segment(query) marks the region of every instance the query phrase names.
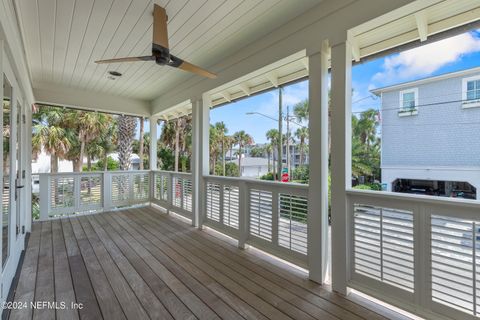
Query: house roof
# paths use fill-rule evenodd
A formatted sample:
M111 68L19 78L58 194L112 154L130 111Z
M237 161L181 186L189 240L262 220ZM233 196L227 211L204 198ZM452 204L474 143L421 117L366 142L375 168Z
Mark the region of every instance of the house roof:
M432 77L428 77L412 81L405 82L389 86L381 87L369 91L379 97L383 92L394 91L404 89L409 87L416 86L437 81L456 77L467 76L475 74L480 72L480 67L475 67L477 68L472 68L459 71L451 72Z
M268 160L267 158L251 157L244 157L243 159L242 157L241 163L242 167L255 166L267 166L268 164ZM232 162L238 164L238 159L233 160L227 162Z

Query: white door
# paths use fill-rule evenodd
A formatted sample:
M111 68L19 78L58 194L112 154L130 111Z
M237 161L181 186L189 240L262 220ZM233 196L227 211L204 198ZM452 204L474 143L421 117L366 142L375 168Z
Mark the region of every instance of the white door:
M17 118L17 111L21 105L19 97L20 92L12 70L8 62L3 55L3 67L2 78L3 82L2 109L1 115L3 127L0 133L3 143L0 147L2 149L3 157L0 165L1 169L3 185L2 194L2 216L1 223L2 235L1 239L2 255L2 278L0 294L2 302L6 299L11 284L14 277L21 253L24 247L24 237L21 224L25 219L25 212L20 211L17 212L17 204L22 200L18 197L17 186L21 187L22 179L17 180L17 174L21 177L21 173L16 171L22 169L21 161L16 160L21 158L21 136L17 129L22 127L21 118Z

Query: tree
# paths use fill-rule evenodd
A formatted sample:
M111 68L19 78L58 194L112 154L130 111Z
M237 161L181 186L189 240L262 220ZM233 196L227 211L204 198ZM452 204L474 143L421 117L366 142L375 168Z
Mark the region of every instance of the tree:
M41 107L33 115L33 135L32 140L33 152L39 154L43 148L50 156L50 162L51 160L50 171L53 173L58 172L58 158L64 157L71 147L71 142L66 131L63 127L62 123L63 119L63 114L62 109L54 107Z
M134 136L137 123L137 118L130 116L123 115L118 118L118 148L119 164L120 170L129 170L131 165L132 143L133 145Z
M252 147L250 151L250 156L253 157L264 157L266 151L264 147L256 146L254 147Z
M304 127L301 127L296 130L295 135L299 141L300 155L300 166L302 166L303 165L305 161L306 141L308 138L308 132L309 134L308 128Z
M228 133L228 129L223 121L222 122L218 122L215 124L215 128L217 136L217 138L220 142L221 152L222 168L222 175L225 176L226 174L226 166L225 153L226 153L225 146L226 142L227 144L227 139L226 134Z
M273 151L273 145L270 143L269 143L265 145L265 151L267 154L268 164L267 169L268 167L268 172L272 171L271 170L271 158Z
M238 155L239 155L238 161L239 173L239 177L241 174L241 167L242 149L244 146L253 144L253 138L243 130L237 132L233 135L236 143L239 147Z
M279 131L276 129L269 129L266 134L266 138L270 140L270 143L274 149L278 149L279 140L280 136ZM278 173L278 178L275 174L275 163L273 166L273 173L276 178L277 177L278 180L281 180L281 173L282 172ZM277 161L282 161L282 159L278 159L280 156L277 151Z

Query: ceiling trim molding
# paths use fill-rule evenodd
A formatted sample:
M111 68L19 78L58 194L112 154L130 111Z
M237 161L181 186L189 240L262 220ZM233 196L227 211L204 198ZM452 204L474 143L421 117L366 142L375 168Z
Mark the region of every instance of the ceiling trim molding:
M150 104L146 101L122 97L120 96L83 90L66 87L50 84L43 84L36 86L33 90L36 99L35 103L48 104L90 110L100 111L119 114L126 114L138 116L150 116Z

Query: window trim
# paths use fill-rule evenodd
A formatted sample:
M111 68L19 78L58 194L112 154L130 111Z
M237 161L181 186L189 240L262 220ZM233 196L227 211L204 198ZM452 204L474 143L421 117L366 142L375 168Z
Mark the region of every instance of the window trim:
M418 113L418 88L414 87L416 88L411 88L399 91L399 102L400 100L398 116L406 116L417 115ZM414 108L408 109L407 109L403 107L404 99L403 100L404 94L408 94L406 93L414 93L414 98L415 104Z
M470 103L467 99L467 86L468 82L473 81L480 80L480 75L477 75L466 78L462 78L462 108L465 109L471 108L480 107L480 99L471 100Z

